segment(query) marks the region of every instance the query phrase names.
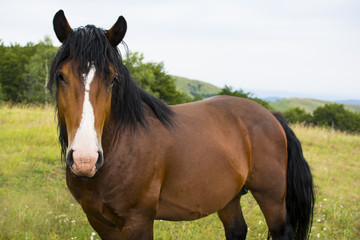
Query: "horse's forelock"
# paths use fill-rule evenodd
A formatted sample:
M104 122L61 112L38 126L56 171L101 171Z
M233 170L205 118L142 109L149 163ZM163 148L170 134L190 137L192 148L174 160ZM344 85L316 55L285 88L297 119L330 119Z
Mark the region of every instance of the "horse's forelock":
M74 29L60 48L59 48L57 53L53 60L50 71L50 78L48 84L48 88L52 93L55 85L56 97L58 92L58 86L56 76L57 71L68 61L72 61L73 73L77 75L78 79L82 81L81 77L83 74L87 75L91 66L94 66L98 75L106 82L112 74L110 67L111 64L115 75L124 78L128 76L124 71L125 67L122 62L120 52L117 48L112 46L109 42L106 35L106 31L100 28L98 28L92 25L87 25L87 26ZM108 84L104 85L108 87Z

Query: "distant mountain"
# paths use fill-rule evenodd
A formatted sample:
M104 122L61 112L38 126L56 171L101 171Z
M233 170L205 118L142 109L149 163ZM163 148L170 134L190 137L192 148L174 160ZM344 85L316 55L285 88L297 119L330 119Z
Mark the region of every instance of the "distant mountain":
M282 97L267 97L262 99L265 101L270 102L275 102L276 101L286 99Z
M188 79L183 77L173 76L175 78L176 82L177 89L187 94L188 96L193 97L197 95L201 95L205 98L213 96L217 94L221 91L221 88L217 87L213 85L212 84L197 80Z
M360 100L348 99L350 100L337 100L333 102L344 104L359 105L360 105Z
M319 100L312 99L298 98L287 98L289 99L284 99L269 103L271 107L278 111L282 112L287 110L291 108L299 107L302 108L309 113L314 111L317 107L323 106L326 104L330 104L334 102ZM346 104L344 104L345 108L351 111L355 111L360 112L360 105Z

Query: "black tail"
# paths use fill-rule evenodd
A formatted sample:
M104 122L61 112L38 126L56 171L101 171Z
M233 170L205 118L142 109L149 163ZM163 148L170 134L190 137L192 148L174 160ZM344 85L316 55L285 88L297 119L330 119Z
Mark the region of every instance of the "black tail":
M287 140L288 159L287 174L287 184L286 207L288 215L288 218L294 230L294 240L300 240L307 239L311 230L313 219L313 215L315 196L313 186L313 180L310 168L303 155L301 144L294 133L288 125L285 119L281 115L280 113L273 113L282 126L286 134Z

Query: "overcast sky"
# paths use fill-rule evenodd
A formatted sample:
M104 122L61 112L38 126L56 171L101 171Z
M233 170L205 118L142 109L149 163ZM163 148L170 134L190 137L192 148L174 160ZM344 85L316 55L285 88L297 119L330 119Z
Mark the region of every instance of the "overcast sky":
M59 9L63 9L70 25L74 28L88 24L92 24L106 29L111 27L121 14L127 19L128 31L124 39L130 50L144 53L146 61L164 62L166 71L171 74L206 81L222 88L226 84L236 89L242 88L260 97L272 96L289 97L308 97L333 100L346 99L360 99L360 0L272 0L216 0L199 1L195 0L154 0L150 1L122 0L88 0L84 1L54 0L0 0L0 38L6 45L13 43L39 42L46 35L50 36L55 45L59 45L52 28L52 18Z

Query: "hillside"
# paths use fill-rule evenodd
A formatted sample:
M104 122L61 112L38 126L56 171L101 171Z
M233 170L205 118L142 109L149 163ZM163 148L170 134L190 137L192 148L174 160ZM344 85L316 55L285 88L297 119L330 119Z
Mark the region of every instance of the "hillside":
M334 102L319 100L312 99L294 98L290 98L288 99L282 99L277 101L271 102L270 101L270 106L274 108L275 110L283 112L291 108L299 107L305 109L305 111L309 112L309 113L315 110L316 108L324 105L333 103ZM351 111L360 111L360 105L346 104L344 104L345 108Z
M187 94L188 96L193 97L197 95L200 95L206 98L209 97L213 96L220 92L220 88L213 85L212 84L197 80L188 79L183 77L173 76L175 78L176 82L177 89Z

